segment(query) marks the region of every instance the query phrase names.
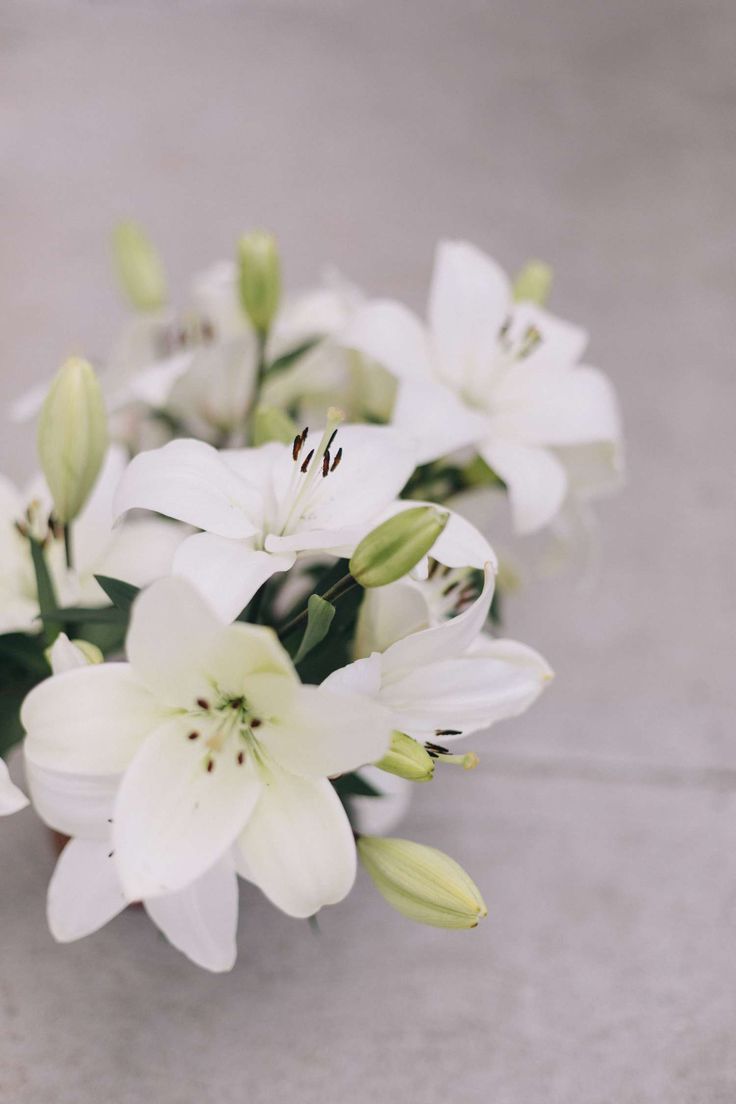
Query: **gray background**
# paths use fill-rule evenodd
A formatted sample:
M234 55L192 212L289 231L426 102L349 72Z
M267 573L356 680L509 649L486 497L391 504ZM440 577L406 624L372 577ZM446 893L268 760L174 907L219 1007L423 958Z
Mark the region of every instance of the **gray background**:
M564 581L532 589L510 608L509 632L543 649L558 672L556 683L536 709L482 742L482 765L473 777L450 772L419 794L405 834L444 847L472 871L488 898L492 915L475 933L448 933L415 927L389 911L362 878L351 899L325 914L321 939L244 891L238 967L229 977L208 977L169 949L140 914L128 913L96 937L66 949L53 945L44 925L43 899L53 859L43 831L29 811L0 825L0 1097L4 1104L188 1102L459 1101L500 1104L730 1104L736 1097L736 746L733 734L733 579L734 57L736 10L731 2L539 0L222 3L6 3L0 5L0 286L3 401L50 372L67 352L105 350L122 315L108 272L108 230L124 214L140 218L162 246L177 289L192 271L227 252L240 229L265 223L280 232L292 287L311 282L328 259L372 292L398 294L421 305L437 236L467 236L514 269L528 256L541 255L557 268L553 307L592 329L592 359L612 375L621 393L629 442L629 487L602 512L604 557L597 589L589 594ZM30 433L3 427L1 466L16 477L31 471Z

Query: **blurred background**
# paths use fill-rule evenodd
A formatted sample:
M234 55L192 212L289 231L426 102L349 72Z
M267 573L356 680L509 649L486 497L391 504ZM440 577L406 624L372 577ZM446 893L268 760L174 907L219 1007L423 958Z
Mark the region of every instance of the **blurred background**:
M733 356L736 153L736 11L731 0L403 0L276 0L124 3L5 1L0 6L0 403L51 373L68 353L105 354L124 315L110 271L109 231L123 216L139 219L164 253L174 291L183 294L191 273L230 253L240 231L264 225L280 235L289 287L312 285L329 261L369 293L396 295L422 308L437 237L468 237L513 271L531 256L543 257L556 269L551 309L591 329L590 360L609 373L621 395L628 443L628 489L601 508L602 563L592 592L566 578L532 586L507 607L507 632L541 649L558 672L554 686L529 714L476 742L482 764L472 777L447 771L429 794L420 790L403 834L444 848L471 872L489 901L490 919L470 934L420 929L390 911L363 877L353 897L324 916L320 939L244 889L238 966L231 976L207 976L165 945L142 915L130 912L81 945L55 947L44 925L43 900L53 861L47 837L29 810L0 829L0 1100L5 1104L187 1102L460 1101L500 1104L730 1104L736 1097L736 817ZM34 468L33 433L5 422L0 435L0 470L20 480Z

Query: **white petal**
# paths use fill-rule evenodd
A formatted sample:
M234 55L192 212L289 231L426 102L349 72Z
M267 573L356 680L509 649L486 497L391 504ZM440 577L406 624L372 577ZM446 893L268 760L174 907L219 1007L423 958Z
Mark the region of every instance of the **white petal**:
M21 722L27 734L25 745L26 756L41 767L72 773L91 774L111 774L124 770L146 736L160 721L160 710L129 664L107 663L68 671L41 682L26 697L21 710Z
M128 396L154 408L165 407L173 384L190 368L195 352L189 349L182 352L139 368L131 375L128 385Z
M390 645L412 633L429 627L430 612L426 597L417 585L401 580L387 586L367 589L363 595L356 625L354 653L359 658L369 656L375 652L384 652Z
M390 718L380 707L366 697L334 693L324 687L297 686L287 708L271 723L259 730L259 738L277 762L286 770L299 774L330 776L346 772L381 758L389 746L391 735Z
M293 552L278 554L255 550L245 541L232 539L209 533L200 533L189 537L181 544L174 558L173 572L177 575L188 580L207 601L211 607L223 621L233 621L245 607L263 583L276 573L286 571L292 566L296 558Z
M440 242L437 250L428 310L430 328L437 348L444 378L462 381L467 360L479 351L490 355L497 342L499 332L508 314L511 304L510 285L505 273L492 259L467 242Z
M430 379L432 372L430 351L426 330L417 317L400 303L388 300L376 300L358 309L352 321L340 337L341 343L349 348L353 348L381 364L400 379Z
M576 364L584 353L588 340L588 334L584 329L558 317L538 305L528 302L520 302L513 308L512 329L519 338L532 327L540 333L540 339L532 348L526 359L527 363L551 368Z
M76 774L48 769L40 766L26 755L26 774L34 808L43 821L53 829L69 836L103 840L109 840L115 798L121 777L120 773L104 775Z
M188 739L193 726L183 718L175 718L163 725L146 741L124 775L115 806L113 832L116 862L124 889L131 899L149 898L184 888L202 875L221 858L249 818L261 788L251 754L239 765L234 747L226 746L221 754L208 749L205 731L195 740ZM210 755L215 765L211 771L206 770Z
M610 383L602 372L584 366L566 370L522 361L507 373L497 390L495 400L498 412L493 419L493 434L515 443L531 445L574 445L599 441L616 441L620 436L620 424L616 396Z
M381 655L375 651L371 656L357 660L334 671L323 681L322 686L334 693L345 695L360 695L370 698L377 698L380 692L382 667Z
M186 528L175 523L156 518L138 518L134 520L126 520L113 531L102 556L93 566L94 573L122 580L140 588L147 585L170 572L175 552L187 535Z
M239 848L244 860L244 876L255 883L278 908L294 917L309 917L325 905L337 903L350 891L355 877L356 857L352 829L339 799L330 783L324 779L299 778L275 768L269 772L261 799L239 839Z
M491 423L487 416L469 407L447 386L439 382L426 382L404 381L399 387L392 420L394 426L414 444L417 463L425 463L434 460L479 441L488 436Z
M189 706L199 696L210 689L205 668L224 626L201 595L187 582L169 576L158 581L141 593L134 602L126 644L128 658L137 676L160 702L173 707Z
M231 860L227 858L220 861L194 883L178 892L144 901L145 908L151 918L173 945L197 965L214 972L222 972L232 969L237 955L236 938L238 914L238 894L237 879Z
M567 477L563 464L548 450L498 441L481 447L480 452L488 464L507 484L515 529L520 533L528 533L540 528L550 521L560 509L567 490Z
M117 518L128 510L139 508L151 510L186 522L197 527L224 536L245 538L259 531L262 508L262 499L258 489L247 484L237 476L212 447L201 441L175 440L161 448L142 453L135 457L124 474L114 500L114 513Z
M28 805L28 800L22 792L10 779L8 769L4 761L0 758L0 815L8 815L16 812Z
M50 930L56 940L63 943L73 941L97 931L122 911L127 903L120 884L113 859L110 855L111 847L109 841L72 839L65 846L58 860L48 889L47 914Z
M400 676L403 672L441 660L462 654L479 635L487 618L494 590L494 573L491 565L486 565L484 586L480 595L467 610L439 625L408 636L392 645L384 654L382 660L383 684Z
M490 640L487 648L453 659L442 660L405 673L382 688L381 701L394 711L394 726L418 739L433 738L436 728L457 730L458 736L441 735L440 742L444 743L487 727L496 722L520 714L535 700L551 676L546 663L529 650L522 656L505 647L494 649Z

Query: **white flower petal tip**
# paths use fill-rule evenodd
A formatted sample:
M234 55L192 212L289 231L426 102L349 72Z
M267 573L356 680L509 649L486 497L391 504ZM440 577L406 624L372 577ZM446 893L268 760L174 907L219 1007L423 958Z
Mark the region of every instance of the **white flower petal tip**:
M230 861L225 858L193 883L176 893L144 901L146 911L171 944L195 964L214 973L228 972L233 969L237 958L238 889L235 871Z
M0 816L11 815L29 805L29 800L21 790L10 779L7 766L4 761L0 758Z

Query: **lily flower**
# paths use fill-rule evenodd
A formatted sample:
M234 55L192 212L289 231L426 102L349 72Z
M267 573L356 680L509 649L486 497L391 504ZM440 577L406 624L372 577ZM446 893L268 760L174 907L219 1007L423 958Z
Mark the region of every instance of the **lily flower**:
M256 449L216 451L205 443L189 440L174 441L160 449L140 454L128 466L115 496L116 515L139 507L187 521L203 531L187 538L175 554L173 572L194 584L224 620L233 620L268 577L291 568L301 553L325 552L348 556L394 501L414 468L414 452L392 428L364 426L339 427L339 414L333 411L324 432L302 431L291 446L273 442Z
M560 509L568 489L568 476L556 449L603 442L618 444L621 436L617 404L612 387L602 372L579 363L587 341L587 334L531 302L514 303L510 283L499 266L475 247L461 242L442 242L438 248L429 302L427 326L399 302L374 301L359 309L341 340L384 365L400 382L392 421L415 441L420 464L471 445L507 485L517 530L528 533L547 524Z
M537 652L515 641L492 638L482 632L489 610L495 584L490 564L486 569L483 590L470 607L449 620L398 639L383 652L375 652L332 673L321 685L333 691L360 694L377 700L390 712L394 728L421 741L438 741L441 746L523 712L533 703L552 676L549 666Z
M154 518L132 519L113 529L112 498L127 463L125 451L114 445L108 451L100 476L86 505L73 524L75 570L67 569L63 541L48 533L48 521L52 508L51 496L43 478L37 476L23 494L8 480L0 477L0 559L3 569L0 585L0 632L31 631L39 627L37 620L39 610L35 576L26 530L31 530L38 539L46 542L46 557L57 598L62 605L77 604L96 606L106 604L108 600L94 578L95 574L111 576L140 587L169 572L175 549L184 536L182 527Z
M113 788L111 851L125 900L148 900L184 891L230 855L238 870L288 915L307 917L348 894L355 876L356 854L349 822L329 778L379 759L390 743L391 726L387 713L375 702L303 684L271 629L240 623L224 627L200 596L184 581L169 577L150 586L134 603L126 646L128 661L67 670L39 684L26 698L20 716L27 734L25 752L32 769L70 776L70 783L102 799ZM71 819L78 815L79 803L69 802Z

